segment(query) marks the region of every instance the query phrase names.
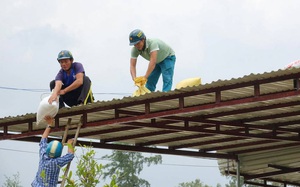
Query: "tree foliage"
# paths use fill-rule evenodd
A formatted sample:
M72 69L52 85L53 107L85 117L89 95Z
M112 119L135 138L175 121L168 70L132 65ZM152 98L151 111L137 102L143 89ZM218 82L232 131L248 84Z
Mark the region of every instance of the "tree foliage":
M209 186L204 184L199 180L201 179L197 179L194 181L190 182L186 182L180 183L178 187L211 187Z
M230 179L229 184L226 184L225 187L237 187L237 177L235 176L231 176L229 177ZM243 187L257 187L256 185L246 184L244 184L244 180L242 176L240 179L241 184L243 184ZM259 180L257 180L255 179L251 181L258 183L263 183Z
M3 187L22 187L20 183L21 183L19 179L20 175L19 177L19 171L16 175L15 173L12 178L5 176L6 179L4 185L3 183Z
M158 155L150 157L145 157L141 154L143 153L136 152L116 151L112 151L114 152L110 155L106 155L101 158L105 159L109 159L111 162L105 165L104 166L103 178L104 180L107 176L111 177L117 172L120 174L117 178L117 183L119 187L150 187L150 183L144 179L138 177L138 176L143 169L146 164L148 167L153 164L160 164L162 163L162 159L161 155Z
M67 181L66 187L95 187L99 182L100 184L100 178L103 172L102 171L102 164L98 164L94 157L95 157L96 152L89 146L84 146L82 150L82 154L78 160L77 165L76 175L78 178L78 180L74 180L72 171L70 171L68 176L66 178L66 183ZM118 187L116 184L116 175L112 175L112 179L110 183L109 184L105 184L104 187Z

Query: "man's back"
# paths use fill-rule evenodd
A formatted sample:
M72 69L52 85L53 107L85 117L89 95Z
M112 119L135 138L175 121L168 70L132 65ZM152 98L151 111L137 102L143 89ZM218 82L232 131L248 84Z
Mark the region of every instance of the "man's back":
M40 144L40 158L38 171L36 175L34 180L31 185L34 187L56 187L58 181L60 169L68 163L71 162L74 157L74 154L70 153L67 154L62 157L52 158L51 158L46 154L47 142L47 138L42 138Z

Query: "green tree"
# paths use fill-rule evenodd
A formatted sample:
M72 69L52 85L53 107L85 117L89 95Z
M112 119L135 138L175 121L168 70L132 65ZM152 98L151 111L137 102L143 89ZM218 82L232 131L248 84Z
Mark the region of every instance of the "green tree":
M150 157L144 157L141 153L137 152L115 151L113 151L112 155L106 155L101 158L106 159L112 161L104 166L103 178L104 180L107 176L111 177L117 172L119 172L119 176L117 178L117 183L119 187L150 187L150 183L144 179L138 177L138 176L143 169L145 163L148 167L153 164L160 164L162 163L162 159L161 155L158 155Z
M229 176L230 179L229 184L226 184L225 187L237 187L237 177L235 176ZM244 183L244 179L242 176L240 181L242 186L245 187L257 187L257 185L245 184ZM263 182L261 180L253 179L252 182L263 184Z
M16 175L15 173L12 178L5 176L6 180L3 186L4 187L23 187L19 184L21 183L19 179L19 171Z
M200 179L196 179L195 181L190 182L186 182L180 183L178 187L212 187L207 185L206 185L201 182Z
M98 164L96 160L95 161L95 156L96 152L89 146L83 146L82 149L82 154L78 160L77 165L76 175L78 178L78 180L74 180L72 171L71 170L66 178L66 187L94 187L98 184L100 183L100 178L103 172L102 171L102 164ZM116 184L116 175L112 175L112 179L110 183L109 184L105 184L104 187L118 187ZM62 178L64 177L63 175Z

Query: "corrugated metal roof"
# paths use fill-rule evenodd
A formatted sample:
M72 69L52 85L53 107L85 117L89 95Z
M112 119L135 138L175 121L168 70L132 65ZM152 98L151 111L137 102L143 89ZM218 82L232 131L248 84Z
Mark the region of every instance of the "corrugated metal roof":
M80 144L90 144L89 139L92 139L92 146L100 148L147 152L219 159L219 167L222 174L236 174L237 159L240 163L240 172L250 184L252 178L260 179L265 182L262 186L267 186L265 181L273 181L296 186L300 186L300 166L299 162L300 154L300 96L299 85L300 69L289 69L249 75L240 78L228 80L219 80L208 84L185 88L167 92L156 92L138 97L126 97L109 101L99 101L83 106L61 109L56 117L56 126L51 133L57 140L61 138L69 118L73 119L71 124L83 123L80 135ZM38 135L42 134L45 126L36 126L36 114L28 114L20 116L11 116L0 119L0 140L13 139L24 141L40 141ZM71 130L69 134L74 134L76 130Z

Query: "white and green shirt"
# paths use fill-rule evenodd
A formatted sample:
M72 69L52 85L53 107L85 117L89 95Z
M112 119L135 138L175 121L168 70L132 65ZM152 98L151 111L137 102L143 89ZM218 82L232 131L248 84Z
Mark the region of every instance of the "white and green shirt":
M150 53L154 51L158 51L157 54L157 62L155 63L159 63L169 56L171 56L175 55L175 53L171 47L161 40L157 39L146 39L146 46L144 50L143 51L139 51L136 47L133 47L131 51L131 58L138 59L136 58L140 55L146 59L146 60L150 60Z

